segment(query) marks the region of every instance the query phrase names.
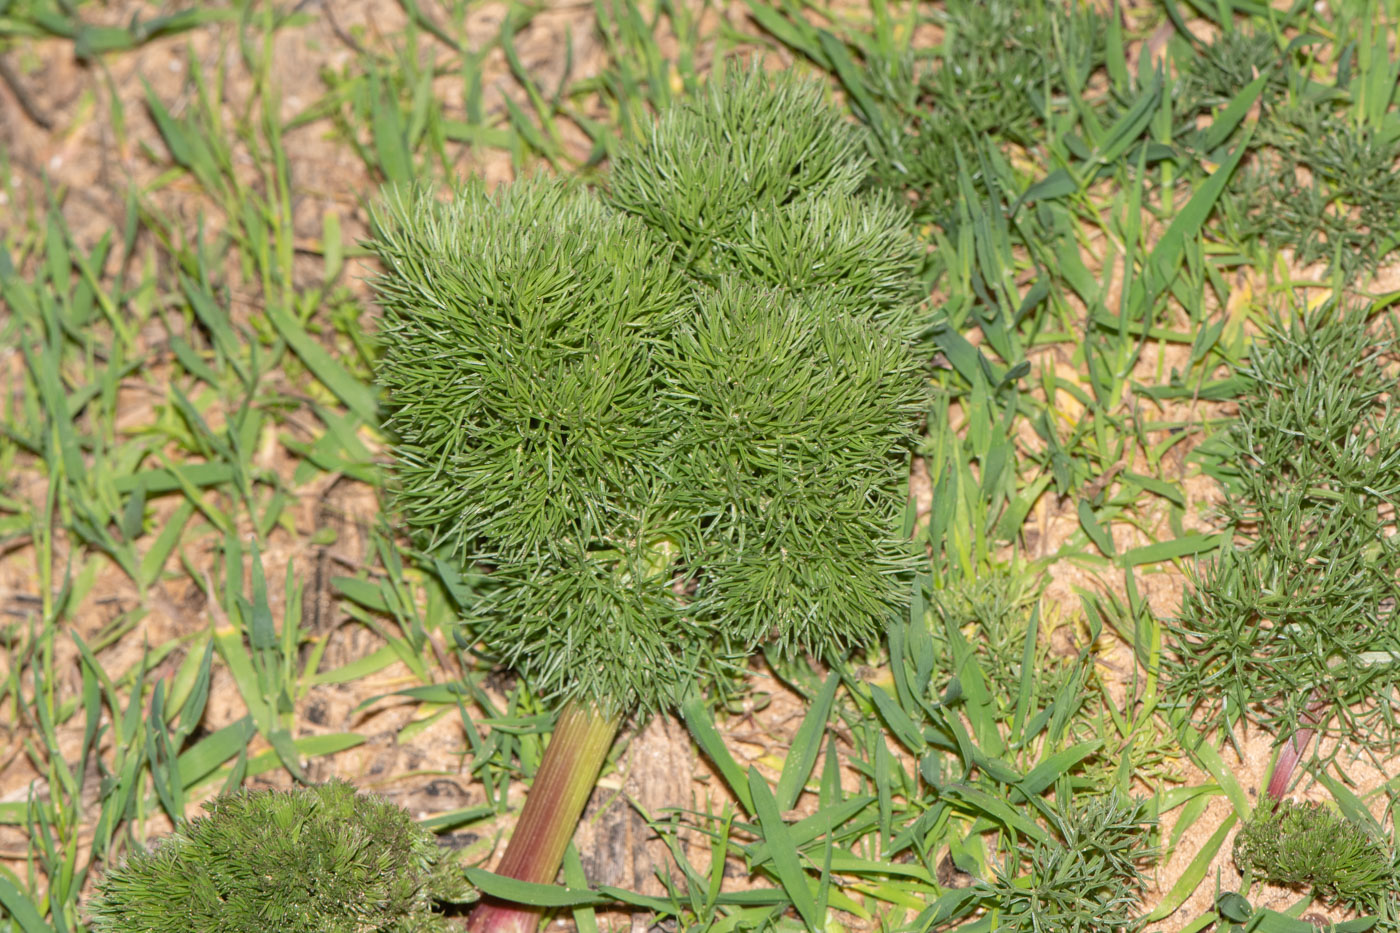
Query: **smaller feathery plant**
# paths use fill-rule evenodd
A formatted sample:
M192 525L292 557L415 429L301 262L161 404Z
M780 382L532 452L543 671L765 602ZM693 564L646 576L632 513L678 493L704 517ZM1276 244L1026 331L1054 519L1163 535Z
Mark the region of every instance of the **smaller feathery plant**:
M147 851L139 852L105 874L90 909L96 933L261 933L296 930L305 933L428 933L453 929L443 914L432 909L436 902L465 903L477 897L450 856L444 854L431 833L417 826L403 809L376 797L355 794L353 786L339 781L287 791L243 791L215 799L206 806L207 815L182 825Z
M1223 106L1252 83L1262 82L1256 102L1260 118L1248 143L1252 155L1229 184L1230 195L1220 200L1221 217L1231 239L1248 249L1290 250L1298 264L1326 263L1347 279L1371 273L1400 245L1400 173L1394 172L1400 142L1388 119L1400 65L1390 60L1383 39L1373 38L1371 24L1353 42L1341 43L1334 73L1322 81L1311 66L1317 53L1312 44L1278 31L1276 24L1258 23L1255 27L1231 28L1178 59L1181 75L1175 93L1176 137L1187 149L1196 149L1213 135L1199 118ZM1218 160L1220 151L1201 156Z
M1265 799L1236 837L1233 852L1236 865L1246 874L1278 885L1308 889L1327 903L1371 914L1387 913L1392 922L1400 917L1400 867L1390 847L1379 835L1323 805L1282 800Z
M1045 929L1071 933L1116 933L1139 930L1143 925L1138 904L1147 879L1142 869L1156 854L1149 840L1152 824L1143 802L1123 799L1115 793L1075 803L1061 787L1051 819L1057 835L1035 842L1029 853L1029 872L1019 873L1020 855L1008 860L1007 870L974 888L995 911L995 929L1012 933L1036 933Z
M1088 100L1087 77L1104 65L1106 19L1090 5L1037 2L1022 0L953 0L937 9L933 18L943 30L942 44L930 54L910 52L900 58L870 57L863 78L880 111L869 139L877 181L895 190L914 193L917 220L948 228L958 220L957 204L967 192L960 187L959 174L970 172L978 185L985 184L985 156L989 149L1036 146L1045 126L1065 100Z

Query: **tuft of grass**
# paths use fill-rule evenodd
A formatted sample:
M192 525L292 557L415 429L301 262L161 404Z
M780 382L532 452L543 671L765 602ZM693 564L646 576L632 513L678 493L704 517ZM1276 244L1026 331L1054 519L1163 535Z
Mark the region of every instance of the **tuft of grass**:
M154 827L184 820L188 808L209 793L279 769L304 778L309 762L363 742L356 733L307 734L296 712L315 686L364 679L401 660L422 683L436 679L430 636L451 613L441 595L422 609L397 546L383 539L366 561L375 581L327 588L329 601L342 597L353 622L385 635L384 648L335 670L321 670L329 637L301 617L311 583L300 561L267 561L266 554L290 538L294 552L325 543L300 536L295 510L307 484L329 480L377 482L370 449L378 403L364 375L373 349L357 338L362 310L343 288L345 247L336 215L326 215L319 242L293 236L293 150L286 144L268 61L257 52L284 21L252 16L227 30L245 54L207 67L191 53L187 106L176 107L148 86L135 85L159 138L141 154L162 171L145 187L126 190L126 204L94 243L81 241L69 227L67 192L49 190L27 216L16 203L0 244L0 342L16 351L0 414L0 537L27 593L5 593L0 692L5 724L23 734L5 765L38 774L33 784L0 804L0 823L25 841L30 858L0 868L0 917L28 933L86 929L80 899L98 869L139 848ZM81 41L95 4L18 3L0 8L0 33L37 10L47 31ZM134 43L188 27L219 32L239 11L201 8L163 25L138 17L122 30ZM182 588L205 599L206 610L189 609L178 632L144 623ZM531 737L517 737L498 766L499 740L481 743L496 790L507 783ZM222 108L222 89L237 80L251 88L237 114ZM448 694L425 706L431 716L457 711L459 699ZM211 684L227 674L227 694L211 700ZM176 192L188 214L163 210ZM112 115L120 149L127 146L118 113ZM7 197L25 196L6 176Z

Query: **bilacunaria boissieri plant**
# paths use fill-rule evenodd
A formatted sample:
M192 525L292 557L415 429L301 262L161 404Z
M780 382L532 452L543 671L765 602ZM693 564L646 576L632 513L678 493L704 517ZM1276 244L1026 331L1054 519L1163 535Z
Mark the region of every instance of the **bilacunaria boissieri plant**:
M1235 838L1233 857L1241 870L1275 884L1306 888L1327 902L1365 912L1378 912L1388 904L1392 918L1400 902L1400 865L1390 847L1380 836L1324 805L1264 798Z
M461 903L477 899L458 867L442 852L431 833L417 826L403 809L381 799L358 794L344 781L286 791L243 791L217 798L206 806L207 815L187 823L105 875L91 909L94 930L98 933L259 933L296 930L305 933L427 933L453 929L443 914L431 910L435 901Z
M386 347L378 369L395 439L396 507L421 547L443 560L487 571L479 602L466 619L472 639L561 706L559 720L498 873L550 883L621 720L673 707L692 691L720 686L761 642L830 659L872 638L907 598L912 551L896 534L909 451L926 392L920 363L909 347L922 254L896 201L857 193L868 168L858 136L815 86L751 71L721 80L661 117L654 133L622 150L607 200L564 182L536 178L489 193L478 183L463 184L446 202L425 191L397 194L376 218L373 245L387 271L375 281ZM472 914L473 930L525 931L539 918L525 909L488 903Z
M1400 684L1400 632L1396 609L1400 586L1400 549L1394 505L1400 493L1400 409L1394 398L1399 346L1393 322L1330 302L1270 327L1239 374L1244 387L1236 423L1216 447L1219 465L1213 469L1226 490L1225 514L1241 538L1198 572L1169 635L1172 650L1164 664L1164 695L1202 720L1204 727L1229 733L1242 718L1262 726L1288 745L1269 795L1281 798L1292 766L1314 732L1335 734L1353 745L1392 751L1400 740L1389 696Z
M1139 914L1139 899L1147 881L1142 868L1157 852L1148 841L1153 822L1144 803L1114 794L1082 800L1076 800L1062 787L1058 791L1051 823L1054 833L1009 857L1009 865L990 882L979 882L973 889L996 911L993 928L1006 933L1036 933L1053 930L1068 933L1131 933L1145 926ZM1018 872L1022 858L1029 862L1029 872L1023 875Z

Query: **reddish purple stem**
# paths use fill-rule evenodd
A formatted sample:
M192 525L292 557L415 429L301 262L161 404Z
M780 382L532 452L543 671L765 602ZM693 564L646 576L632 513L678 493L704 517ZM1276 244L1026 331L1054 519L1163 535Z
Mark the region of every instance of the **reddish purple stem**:
M1282 800L1291 780L1294 771L1302 759L1307 748L1317 730L1326 702L1315 698L1313 702L1309 705L1301 718L1303 724L1285 744L1279 755L1266 790L1266 795L1270 800L1277 801Z

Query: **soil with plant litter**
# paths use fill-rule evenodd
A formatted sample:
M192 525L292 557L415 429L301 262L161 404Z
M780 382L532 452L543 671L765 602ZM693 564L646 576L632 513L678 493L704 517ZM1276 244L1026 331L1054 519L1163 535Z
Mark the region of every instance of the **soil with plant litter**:
M76 244L89 246L122 223L128 186L151 186L163 169L163 142L145 107L143 80L177 117L190 104L187 56L194 55L210 74L221 60L234 66L221 103L232 116L254 93L231 24L208 26L84 64L67 41L41 40L7 54L25 99L0 86L0 142L14 171L11 191L0 191L0 224L19 231L34 220L53 191ZM404 742L399 736L415 715L415 702L393 698L364 702L419 683L400 663L364 679L313 686L296 707L297 736L358 731L365 743L307 763L311 780L343 777L422 816L485 803L485 792L470 773L461 722L448 715ZM271 608L280 619L284 568L290 566L304 587L303 615L313 635L328 640L323 671L366 657L387 643L344 613L330 580L372 567L369 534L382 509L372 488L347 477L322 473L303 487L293 481L298 459L270 432L254 456L258 467L275 470L297 497L290 528L274 530L263 553ZM675 720L664 717L630 733L617 770L603 775L576 839L590 882L661 894L654 872L670 863L664 846L651 837L638 809L658 817L671 807L718 811L728 799L722 783ZM212 547L184 554L194 574L159 581L144 596L112 562L90 556L57 529L55 567L94 568L91 586L70 613L70 629L91 644L124 613L143 608L144 619L98 655L110 673L133 669L148 647L228 623L200 576L215 573ZM363 48L384 49L407 25L401 5L390 0L299 3L301 20L276 32L271 79L281 91L281 119L290 121L325 94L324 72L347 68ZM298 256L295 275L316 278L324 214L335 211L350 241L367 235L367 208L380 184L324 115L287 133ZM543 88L598 75L603 57L591 3L550 4L515 37L521 63ZM748 700L721 719L727 744L740 762L775 778L805 708L799 696L756 666ZM173 359L169 336L182 322L156 315L141 336L149 369L121 384L119 427L135 431L155 417L152 390ZM1068 650L1077 650L1078 589L1123 596L1121 578L1062 561L1052 565L1043 597L1045 619L1062 622ZM0 614L27 626L42 602L34 542L20 538L0 553ZM0 723L0 802L18 802L44 790L45 780L24 748L35 727L23 718ZM1023 533L1023 550L1033 558L1052 554L1080 528L1073 501L1046 493L1036 505ZM1149 910L1232 809L1219 795L1165 864L1155 867ZM1189 501L1187 529L1215 530L1216 485L1186 469L1187 442L1175 447L1168 462ZM220 223L218 210L187 181L176 181L154 194L161 208L191 228ZM1239 736L1243 760L1226 744L1225 761L1252 795L1262 786L1272 740L1257 731ZM499 47L484 60L483 104L489 115L504 112L506 96L528 105ZM229 672L217 665L202 732L211 733L247 714ZM501 183L515 174L508 153L457 149L454 172ZM1170 567L1141 575L1143 594L1159 617L1169 617L1179 603L1184 577ZM1131 649L1106 639L1095 654L1101 673L1121 700L1134 673ZM1190 348L1150 346L1136 365L1143 383L1184 364ZM22 459L10 483L11 496L40 503L48 491L42 465ZM471 11L466 36L484 46L499 31L506 6L488 3ZM0 860L24 877L28 837L17 827L0 825ZM1209 879L1158 930L1176 930L1209 909L1216 885ZM19 403L25 363L17 347L0 348L7 404ZM60 639L57 692L75 697L81 690L76 648ZM1171 535L1163 508L1152 531L1113 525L1114 543L1122 550ZM721 24L756 35L758 27L736 5L704 13L708 35ZM1079 382L1063 346L1033 351L1033 366ZM1358 761L1346 764L1360 791L1376 786L1398 769ZM1172 402L1165 419L1198 420L1229 413L1220 405ZM361 326L375 326L365 278L373 271L364 259L346 282L366 309ZM482 860L491 850L493 837L458 831L444 840ZM1228 890L1240 881L1226 842L1207 876ZM465 106L461 81L447 74L432 85L450 113ZM146 3L114 3L96 10L104 21L122 25ZM1297 899L1294 891L1256 889L1255 905L1281 908ZM928 475L916 463L912 485L921 516L928 512ZM564 121L564 143L576 158L586 158L590 141ZM436 644L442 681L460 676L450 644ZM694 833L687 841L696 866L708 866L709 841ZM79 748L82 725L76 718L60 731L61 747ZM144 231L143 248L160 267L171 264L170 255ZM286 786L291 776L278 769L250 779L254 786ZM1389 267L1375 283L1377 292L1400 288L1400 267ZM109 87L120 102L126 143L118 146ZM163 659L155 677L171 677L184 657L180 650ZM251 181L258 177L245 148L234 143L235 159ZM283 427L302 441L314 439L292 412ZM1183 784L1205 779L1182 759L1174 768ZM235 294L229 313L244 323L252 307ZM1077 402L1061 393L1059 413L1072 422ZM736 861L725 872L731 887L747 884ZM90 797L100 776L93 765L81 778ZM494 699L503 706L508 679L494 681ZM1020 441L1029 450L1044 443L1027 429ZM147 820L152 834L169 829L158 815ZM276 387L297 398L303 387L285 383ZM426 16L440 15L433 3L420 4ZM1084 259L1096 274L1092 242ZM155 500L158 516L176 504ZM775 51L771 66L793 64ZM45 130L26 109L53 125ZM510 831L504 819L492 831Z

